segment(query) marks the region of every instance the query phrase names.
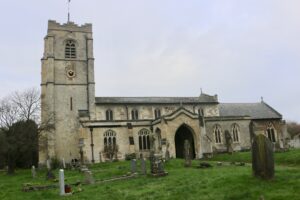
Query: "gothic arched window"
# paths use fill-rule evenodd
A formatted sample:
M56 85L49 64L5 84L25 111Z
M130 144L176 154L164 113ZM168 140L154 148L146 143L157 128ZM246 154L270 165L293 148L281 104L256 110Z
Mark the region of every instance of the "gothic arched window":
M108 130L104 133L103 137L104 135L104 144L105 148L107 146L116 146L116 132L112 130Z
M146 129L141 129L143 130L140 130L138 134L139 136L139 150L149 150L150 148L150 131Z
M76 58L76 46L74 41L72 40L67 40L65 46L65 58Z
M233 142L239 142L239 128L238 124L234 123L232 126L232 134Z
M138 118L138 111L135 109L134 108L131 112L132 120L137 120Z
M267 136L270 140L272 142L276 142L276 134L275 129L272 123L270 122L267 127Z
M154 113L155 115L155 119L157 119L161 117L161 113L160 109L156 108L158 109L155 109Z
M215 139L215 143L222 143L222 138L221 140L222 136L222 132L221 127L220 125L215 125L214 129L213 133L214 132Z
M112 110L108 109L107 111L106 109L106 120L108 121L112 121L113 119L113 114Z

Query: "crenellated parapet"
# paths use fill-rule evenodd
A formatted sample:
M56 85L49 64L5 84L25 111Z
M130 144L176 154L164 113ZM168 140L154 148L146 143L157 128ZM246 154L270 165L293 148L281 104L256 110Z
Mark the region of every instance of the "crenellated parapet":
M82 25L78 25L73 22L70 22L62 24L59 23L54 20L49 20L48 23L48 33L49 33L54 30L68 31L75 32L81 32L92 33L92 24L88 23L86 23Z

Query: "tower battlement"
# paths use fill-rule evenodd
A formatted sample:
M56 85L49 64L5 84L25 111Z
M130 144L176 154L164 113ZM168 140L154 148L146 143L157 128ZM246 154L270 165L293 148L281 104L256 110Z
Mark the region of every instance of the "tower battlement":
M70 22L62 24L59 23L54 20L48 20L48 34L51 31L56 30L78 32L83 32L92 33L92 24L90 23L86 23L82 25L78 25L73 22Z

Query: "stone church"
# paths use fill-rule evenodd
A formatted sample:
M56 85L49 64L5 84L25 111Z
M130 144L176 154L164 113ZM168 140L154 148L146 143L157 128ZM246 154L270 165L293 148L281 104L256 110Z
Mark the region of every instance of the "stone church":
M185 140L189 140L194 159L198 159L216 152L226 152L229 144L234 151L250 150L251 140L254 134L264 134L279 148L284 146L285 124L280 113L263 101L252 103L220 103L217 95L210 95L202 93L198 96L190 97L95 97L94 57L93 52L93 37L91 24L77 25L72 22L62 24L49 20L48 25L48 31L44 41L44 53L42 59L41 80L42 98L42 121L46 122L51 118L55 128L44 132L40 144L39 160L42 165L49 158L65 159L68 163L73 159L83 159L87 162L101 162L112 158L123 159L128 155L136 154L138 158L142 153L147 158L150 148L150 138L155 136L155 142L164 156L167 150L171 158L183 158L183 145Z

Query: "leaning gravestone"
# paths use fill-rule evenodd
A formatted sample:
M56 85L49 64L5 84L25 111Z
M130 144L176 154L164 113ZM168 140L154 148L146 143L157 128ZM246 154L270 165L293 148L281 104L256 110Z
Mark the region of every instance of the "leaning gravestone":
M191 167L191 157L190 142L187 140L185 140L184 143L184 150L185 162L184 166L187 167Z
M144 158L141 158L141 172L144 176L145 175L147 174L146 169L146 162Z
M136 159L132 159L131 162L131 173L136 173Z
M252 163L253 175L264 179L272 179L274 176L274 164L273 149L273 145L271 141L268 138L261 134L259 134L255 136L252 144Z

